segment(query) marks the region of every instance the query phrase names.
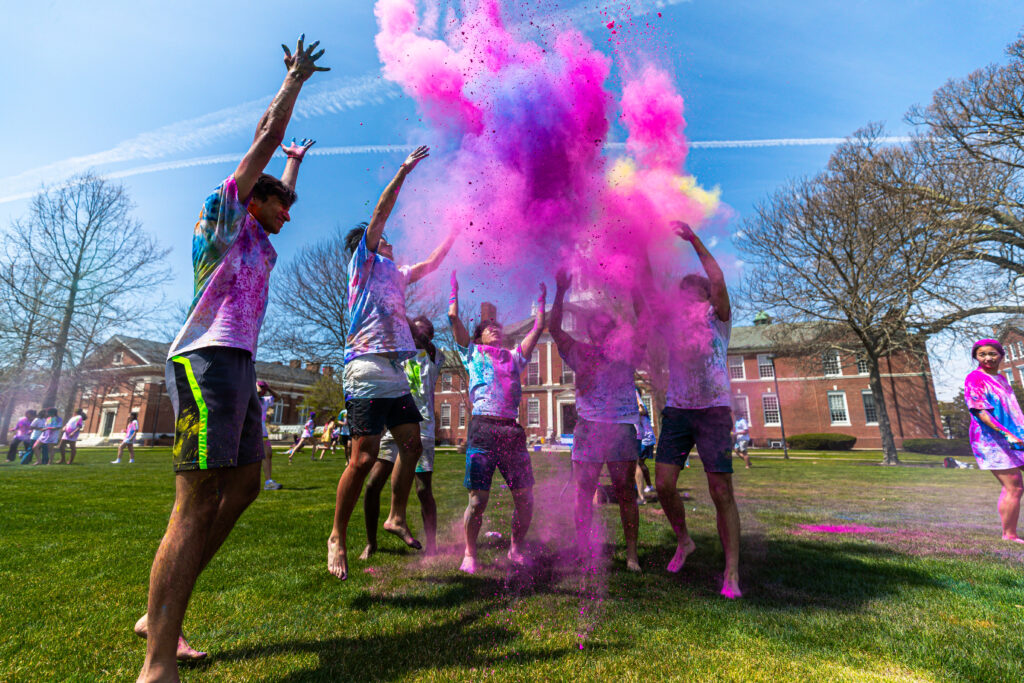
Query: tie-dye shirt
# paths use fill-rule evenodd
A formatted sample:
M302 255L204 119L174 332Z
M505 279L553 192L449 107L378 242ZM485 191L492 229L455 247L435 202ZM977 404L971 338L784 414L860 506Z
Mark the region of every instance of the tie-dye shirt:
M139 425L137 420L131 420L126 428L126 432L124 442L127 443L132 443L139 429Z
M81 415L75 415L66 423L64 430L64 438L67 440L72 441L77 439L83 423L83 419Z
M62 425L62 421L60 417L56 416L51 416L46 419L45 424L46 429L42 433L39 439L41 443L50 444L55 444L59 442L60 436L60 429Z
M463 364L469 375L469 394L473 407L472 414L504 418L517 419L522 392L521 383L521 375L528 363L528 359L524 356L521 344L512 350L488 346L479 346L471 342L469 347L457 346Z
M575 372L576 407L579 417L589 421L608 423L626 423L638 426L639 413L634 382L634 368L626 362L609 359L600 347L570 339L566 349L558 349L563 359Z
M731 330L731 321L721 321L710 303L707 308L707 324L711 334L709 352L694 355L677 348L670 349L669 368L669 384L665 405L680 409L700 409L731 406L730 385L727 362L727 352Z
M406 319L405 292L409 279L410 267L396 267L395 262L367 249L365 229L363 236L350 261L349 272L348 302L350 318L350 324L346 339L345 363L366 354L386 354L398 360L405 360L416 355L417 351Z
M980 469L998 470L1024 466L1024 451L1013 450L1005 436L980 422L973 411L982 410L989 412L993 419L1016 437L1024 439L1024 414L1006 377L1001 374L991 375L980 369L975 369L965 378L964 400L971 413L969 436L972 449Z
M28 439L31 429L31 425L32 421L26 417L21 417L16 425L15 438L23 440Z
M192 245L192 257L194 272L194 298L184 325L170 347L169 358L199 348L219 346L245 349L255 357L259 335L266 309L270 273L276 262L276 254L263 227L248 213L248 199L240 200L235 179L232 175L207 197L194 230Z

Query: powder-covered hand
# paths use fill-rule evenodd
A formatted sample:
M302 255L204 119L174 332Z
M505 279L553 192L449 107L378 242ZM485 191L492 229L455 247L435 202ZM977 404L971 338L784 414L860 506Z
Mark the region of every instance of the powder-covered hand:
M288 158L294 158L300 161L302 160L305 154L316 141L312 139L303 138L301 143L297 143L295 138L293 137L290 145L286 146L283 144L279 145Z
M315 49L319 44L319 40L304 48L305 35L301 34L297 42L294 56L287 46L282 44L285 55L284 62L290 73L297 79L304 82L317 71L330 71L329 67L316 66L315 62L326 52L322 49L314 54Z
M401 166L410 172L421 160L429 156L429 147L425 146L418 146L406 159Z
M540 285L540 291L538 301L541 305L541 310L543 310L543 305L546 300L546 296L547 292L546 285L542 282Z
M458 284L456 271L453 270L451 274L450 281L450 286L451 286L449 303L450 305L456 303L458 299Z
M559 269L557 272L555 277L556 289L563 292L569 289L572 281L572 276L564 269Z
M673 221L671 224L675 233L680 237L686 241L691 242L696 238L696 236L691 227L686 223L682 221Z

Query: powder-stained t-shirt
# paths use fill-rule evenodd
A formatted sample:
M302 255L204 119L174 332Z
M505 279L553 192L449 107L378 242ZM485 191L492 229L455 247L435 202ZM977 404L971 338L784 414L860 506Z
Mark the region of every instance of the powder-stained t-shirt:
M43 434L42 428L45 426L46 422L45 418L41 417L36 417L30 424L31 430L30 439L34 441L38 440Z
M139 429L139 425L137 420L131 420L128 425L126 429L124 443L132 443Z
M71 441L76 440L83 424L83 419L81 415L76 415L70 418L64 428L64 439Z
M641 441L641 445L645 447L655 445L657 440L653 428L650 418L645 415L640 415L640 426L638 430L638 437Z
M314 436L315 430L315 424L313 419L308 419L304 425L302 434L300 438L310 438Z
M51 444L55 444L59 442L60 438L60 429L62 425L62 419L58 416L50 416L45 421L45 429L39 438L42 443Z
M745 436L742 432L748 432L750 428L749 424L747 420L741 417L735 421L734 428L734 432L741 436Z
M581 418L592 422L638 424L639 415L634 380L634 369L629 363L610 359L600 347L571 339L565 348L558 349L562 357L575 373L576 410Z
M22 417L17 422L15 430L15 438L23 440L28 439L31 429L32 420L26 417Z
M1006 377L1001 374L990 375L979 368L966 375L964 397L967 408L972 411L969 432L970 443L980 469L997 470L1024 466L1024 451L1014 451L1003 434L981 423L973 411L984 410L990 413L994 420L1018 438L1024 439L1024 414Z
M469 375L469 395L473 405L472 414L514 419L518 418L522 391L521 384L521 374L529 363L520 344L513 350L471 343L468 347L457 346L463 364Z
M265 438L268 437L267 422L267 414L274 404L274 399L273 395L267 394L267 395L260 397L261 409L261 419L262 433Z
M720 321L712 305L708 304L706 320L711 334L709 351L696 356L685 354L692 353L673 346L669 355L669 385L666 400L668 406L680 409L700 409L731 406L730 385L727 362L727 352L731 330L731 321Z
M410 267L396 267L395 262L367 249L365 229L362 238L352 257L349 266L348 304L350 315L350 323L346 339L345 363L365 354L388 354L400 361L414 357L417 352L406 317L405 291L409 281Z
M238 198L236 180L231 176L207 197L194 230L192 245L192 259L194 271L194 297L185 323L170 347L169 358L199 348L219 346L245 349L255 356L259 334L266 310L269 277L278 257L264 229L248 212L249 198Z

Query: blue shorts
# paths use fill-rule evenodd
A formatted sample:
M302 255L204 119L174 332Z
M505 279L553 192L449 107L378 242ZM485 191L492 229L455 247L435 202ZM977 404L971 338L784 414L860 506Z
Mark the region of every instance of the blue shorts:
M509 488L514 490L532 487L534 483L531 461L527 452L525 431L514 419L475 415L471 418L467 439L465 487L470 490L489 491L495 468L500 471Z
M731 407L714 407L703 409L680 409L667 406L662 412L662 427L657 447L655 462L684 467L690 452L695 444L706 473L732 473L732 428L733 424Z
M637 437L636 427L628 423L602 423L579 418L575 426L572 453L572 461L592 463L634 461L638 459L640 450L640 441Z

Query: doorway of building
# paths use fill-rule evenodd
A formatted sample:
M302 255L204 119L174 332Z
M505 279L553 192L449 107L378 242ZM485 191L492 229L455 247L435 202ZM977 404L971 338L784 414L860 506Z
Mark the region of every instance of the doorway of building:
M101 433L102 437L108 437L112 432L116 412L104 412Z
M568 436L573 434L577 420L577 413L575 403L564 403L560 404L561 416L561 430L562 436Z

